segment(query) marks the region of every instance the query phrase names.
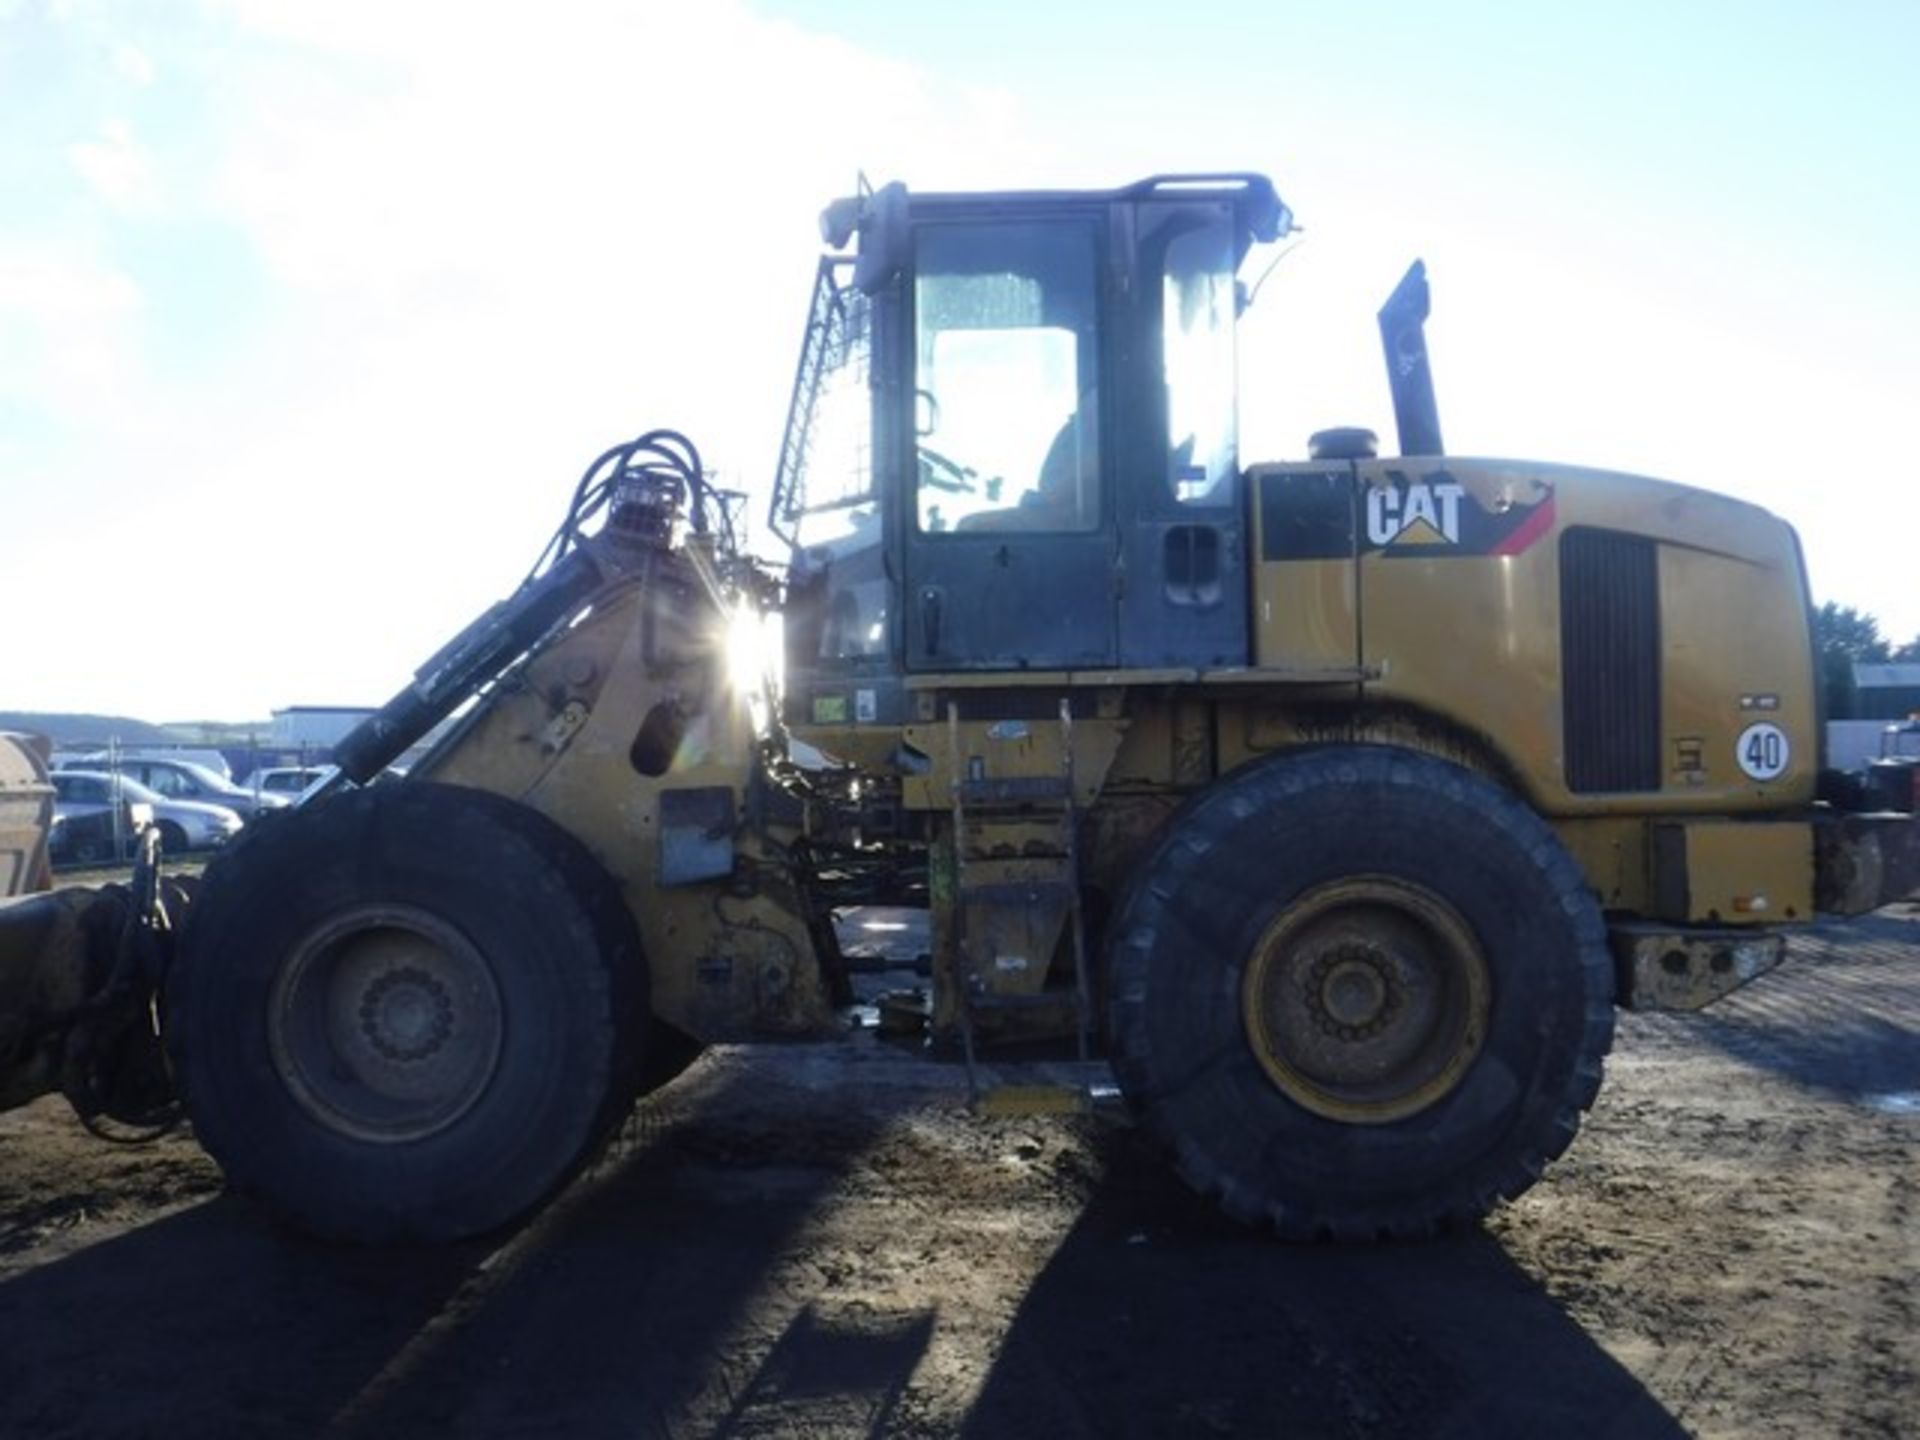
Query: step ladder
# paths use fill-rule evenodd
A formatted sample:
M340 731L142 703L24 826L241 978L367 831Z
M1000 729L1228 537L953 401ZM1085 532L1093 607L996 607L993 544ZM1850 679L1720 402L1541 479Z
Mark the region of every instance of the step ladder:
M1078 812L1074 771L1073 726L1070 697L1062 697L1059 712L1061 763L1058 775L989 776L971 771L961 740L958 703L948 705L955 898L953 918L957 1003L971 1108L982 1114L1039 1114L1077 1112L1091 1107L1091 1093L1086 1085L1045 1084L999 1085L983 1090L976 1023L981 1014L1017 1010L1070 1010L1074 1017L1078 1060L1088 1062L1091 1048L1092 1006L1078 860ZM968 930L969 901L1019 905L1043 900L1063 900L1073 959L1074 989L1026 994L998 994L987 985ZM1057 819L1063 836L1058 878L979 883L969 878L969 818L995 815Z

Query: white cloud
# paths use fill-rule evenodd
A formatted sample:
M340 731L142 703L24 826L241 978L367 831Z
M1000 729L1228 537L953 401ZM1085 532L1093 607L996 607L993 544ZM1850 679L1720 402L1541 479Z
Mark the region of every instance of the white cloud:
M124 211L141 211L151 208L159 197L159 187L152 157L123 121L107 121L96 138L68 146L69 161L85 183L112 209Z
M152 61L142 50L132 44L119 44L110 51L110 62L115 72L121 77L137 87L146 87L152 84L157 73Z
M40 322L67 319L93 319L124 315L140 306L140 293L130 278L117 270L47 246L0 246L0 315L25 318Z
M45 245L0 245L0 401L66 424L104 415L138 378L137 327L143 298L131 277L107 264Z
M75 346L61 388L66 411L100 419L81 442L29 457L36 488L108 515L115 574L182 573L157 544L189 555L192 592L222 598L217 623L107 668L81 662L74 636L114 634L123 624L124 591L75 592L52 557L13 570L0 586L62 595L61 634L14 668L43 689L16 702L147 714L261 714L274 705L382 699L455 628L512 584L555 521L581 464L613 439L664 423L690 432L727 484L763 490L771 472L817 246L816 211L865 170L924 186L993 183L1044 163L1011 96L941 83L915 68L722 2L658 8L605 0L543 10L464 4L282 6L254 0L215 0L193 28L144 39L162 101L193 80L193 127L167 126L142 110L139 135L109 130L73 152L153 301L143 317L132 282L98 266L60 283L100 307L93 317L37 315L20 365L0 372L45 408L55 401L32 377L62 345ZM169 289L180 250L148 250L164 173L167 224L239 235L257 267L198 273L190 304ZM200 350L192 373L131 365L143 318L155 356L184 338ZM206 339L198 306L223 314L230 338ZM90 334L100 364L85 385L78 360Z

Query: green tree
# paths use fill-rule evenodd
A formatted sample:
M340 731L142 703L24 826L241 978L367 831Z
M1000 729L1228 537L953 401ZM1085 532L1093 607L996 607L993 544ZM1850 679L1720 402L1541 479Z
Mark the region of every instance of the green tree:
M1920 635L1898 648L1892 654L1892 661L1896 663L1920 663Z
M1891 659L1888 643L1881 637L1877 620L1868 613L1830 601L1821 605L1815 616L1815 635L1827 713L1830 719L1854 718L1857 707L1853 667L1857 662L1884 663Z

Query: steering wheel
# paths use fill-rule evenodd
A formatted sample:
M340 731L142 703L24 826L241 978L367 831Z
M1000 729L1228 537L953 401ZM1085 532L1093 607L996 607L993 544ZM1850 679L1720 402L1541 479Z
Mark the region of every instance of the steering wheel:
M978 493L977 472L923 444L917 447L920 466L919 480L922 487L955 494L972 495Z

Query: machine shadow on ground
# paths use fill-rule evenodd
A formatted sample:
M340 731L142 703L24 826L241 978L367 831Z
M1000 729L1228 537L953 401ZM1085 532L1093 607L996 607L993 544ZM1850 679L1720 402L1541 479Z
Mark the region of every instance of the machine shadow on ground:
M395 1257L326 1248L285 1235L242 1201L220 1197L25 1273L0 1288L0 1436L255 1435L312 1434L443 1308L484 1257L472 1247Z
M1089 1201L1026 1293L998 1297L1013 1321L978 1344L976 1392L939 1391L922 1360L949 1312L940 1305L850 1306L807 1261L808 1231L892 1122L951 1095L908 1088L799 1112L795 1095L768 1106L766 1074L746 1068L697 1077L687 1098L652 1116L562 1202L503 1246L386 1254L318 1246L276 1230L245 1203L216 1199L0 1285L0 1433L38 1436L549 1434L677 1436L952 1434L986 1437L1663 1435L1681 1433L1674 1421L1481 1231L1415 1244L1354 1248L1286 1246L1222 1221L1177 1183L1140 1135L1116 1123L1094 1126Z
M419 1251L369 1251L323 1245L279 1229L245 1201L221 1196L0 1284L0 1437L409 1435L434 1433L685 1434L674 1419L703 1384L776 1260L882 1121L858 1114L838 1124L830 1145L798 1164L791 1152L806 1139L729 1135L723 1154L697 1131L682 1146L671 1121L616 1145L587 1181L505 1243ZM781 1364L797 1372L825 1351L843 1372L854 1353L821 1326L792 1336ZM735 1113L752 1105L739 1076L701 1096L695 1105ZM913 1367L896 1334L880 1345L896 1393Z
M1807 1091L1845 1102L1920 1107L1920 1035L1912 1021L1920 1011L1920 970L1914 966L1914 944L1920 940L1920 907L1900 906L1838 926L1821 927L1794 937L1781 967L1698 1015L1653 1018L1652 1023L1684 1027L1690 1038Z
M1100 1189L1024 1299L963 1433L978 1440L1008 1437L1291 1436L1450 1437L1678 1436L1684 1429L1478 1226L1428 1240L1369 1245L1285 1244L1227 1221L1185 1190L1136 1135L1117 1135Z

